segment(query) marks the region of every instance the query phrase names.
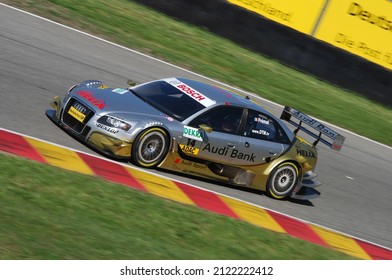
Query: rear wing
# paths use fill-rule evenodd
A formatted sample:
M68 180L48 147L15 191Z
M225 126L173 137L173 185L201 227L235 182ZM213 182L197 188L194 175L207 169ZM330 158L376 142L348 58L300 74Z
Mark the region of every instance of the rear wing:
M317 140L313 144L315 147L320 141L334 150L340 151L344 143L345 137L343 136L314 119L299 111L293 108L286 106L283 111L280 118L288 122L296 127L293 134L297 134L298 131L301 130L305 132L315 138ZM318 131L318 135L315 133L302 126L303 123L309 126L313 129ZM299 120L299 122L296 122L290 119L293 117ZM322 138L323 135L330 139Z

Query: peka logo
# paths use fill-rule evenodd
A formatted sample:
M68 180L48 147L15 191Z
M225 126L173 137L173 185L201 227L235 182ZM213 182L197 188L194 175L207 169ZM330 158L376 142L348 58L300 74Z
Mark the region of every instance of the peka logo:
M388 17L378 15L370 11L366 10L359 4L355 2L352 2L349 7L347 12L349 15L357 17L362 20L371 24L388 31L392 31L392 21L388 19L386 18ZM392 2L391 0L387 1Z

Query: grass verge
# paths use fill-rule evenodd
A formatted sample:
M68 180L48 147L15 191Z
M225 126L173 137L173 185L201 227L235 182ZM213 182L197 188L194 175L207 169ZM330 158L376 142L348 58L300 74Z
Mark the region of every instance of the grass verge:
M183 67L238 87L284 105L289 105L312 115L388 145L392 146L392 110L382 105L371 101L353 92L348 92L310 76L287 67L275 61L249 51L223 38L218 37L200 28L176 21L162 14L130 1L122 0L105 1L101 0L3 0L3 2L28 10L61 23L80 29L165 60Z
M162 199L147 193L137 191L90 176L70 172L54 167L7 155L0 153L0 196L1 200L0 215L0 259L76 259L80 260L87 259L127 259L131 260L174 259L204 260L209 259L295 259L299 260L318 259L352 259L354 258L330 249L319 246L281 234L262 229L243 222L204 211L197 208Z

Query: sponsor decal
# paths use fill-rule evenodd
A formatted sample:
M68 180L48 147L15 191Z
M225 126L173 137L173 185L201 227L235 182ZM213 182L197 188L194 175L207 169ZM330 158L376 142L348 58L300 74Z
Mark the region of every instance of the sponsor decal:
M197 140L184 137L183 137L181 142L180 145L179 144L181 150L185 153L192 155L198 155L200 148L202 142L198 141Z
M99 100L95 98L91 92L87 91L78 91L80 92L75 93L83 98L88 101L96 107L100 109L101 110L106 106L103 99L99 99Z
M376 49L364 42L359 42L354 40L349 36L345 34L341 33L337 33L335 37L335 42L342 45L347 48L352 49L362 54L375 59L381 59L383 54L382 51ZM389 58L389 54L385 54L384 59L386 62Z
M212 100L207 97L201 93L182 82L177 79L169 79L165 81L182 92L186 94L201 104L206 107L208 107L216 103Z
M260 135L269 136L270 134L270 133L264 130L252 130L252 133Z
M184 126L183 136L199 141L201 141L203 140L201 134L199 130L195 128L187 126Z
M171 122L175 121L174 120L173 118L167 115L164 115L165 118Z
M79 121L83 123L84 119L85 119L86 115L79 111L74 107L70 107L69 111L68 109L68 114L70 115Z
M297 1L289 0L228 0L231 4L237 5L253 12L260 14L265 17L310 35L326 3L331 2L324 0L295 0Z
M363 0L338 0L330 1L320 21L316 31L313 33L316 38L324 41L362 57L392 70L392 54L391 50L392 44L392 6L390 1L380 0L367 1Z
M273 6L273 3L270 3L270 1L258 0L230 0L228 1L232 3L246 8L250 10L255 11L263 15L265 14L271 17L276 20L277 19L279 19L283 21L290 22L293 15L293 13L288 11L284 11L280 9Z
M111 91L118 94L122 94L121 95L126 93L129 91L126 89L120 88L116 88Z
M311 151L299 149L297 147L297 154L308 158L316 158L315 153Z
M242 153L235 149L233 149L230 155L231 158L234 158L242 160L251 162L255 162L255 157L254 153L249 154L245 153Z
M198 155L199 151L199 149L192 146L184 145L185 144L181 144L179 145L182 151L187 154L194 155Z
M211 145L209 142L202 150L210 153L219 155L223 156L227 156L229 150L228 147L222 147L222 148L211 146Z
M197 163L194 162L192 166L194 167L192 168L202 169L203 169L203 170L207 168L205 165Z
M97 88L100 89L104 89L108 88L108 86L104 84L101 85Z
M339 134L317 121L299 111L295 110L296 109L291 108L290 112L300 120L316 129L333 139L335 139L338 135Z
M252 162L255 162L255 158L257 156L253 153L249 154L247 153L243 153L235 149L231 150L227 147L219 147L211 146L209 142L202 150L210 153L219 155L224 156L228 156L231 158Z
M181 159L176 159L175 164L180 164L185 165L185 166L194 168L204 170L208 167L206 165L190 161Z
M351 16L355 16L359 19L363 21L365 21L373 25L383 29L385 30L392 31L392 21L386 17L378 15L370 11L366 10L359 4L355 2L352 2L349 7L347 13Z
M268 120L264 118L259 117L255 117L254 120L255 122L267 125L269 125L269 120Z
M76 102L71 106L74 108L79 112L83 114L85 114L87 110L83 105L77 102Z
M99 128L113 134L117 134L119 131L118 129L112 128L99 123L96 124L97 128Z

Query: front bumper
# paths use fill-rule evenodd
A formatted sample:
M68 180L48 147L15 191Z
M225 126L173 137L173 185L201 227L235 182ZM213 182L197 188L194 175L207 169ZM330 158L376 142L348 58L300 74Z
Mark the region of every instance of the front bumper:
M94 132L87 138L86 142L90 145L94 146L94 147L108 155L118 158L130 158L131 154L132 144L128 142L108 136L108 135L98 132Z
M117 159L128 159L131 157L132 143L113 137L97 131L91 131L91 126L90 128L87 124L80 133L76 132L73 128L64 123L61 119L61 109L59 100L55 99L51 104L54 110L51 109L46 111L46 114L49 119L69 134L79 141L87 145L92 148L98 152Z

